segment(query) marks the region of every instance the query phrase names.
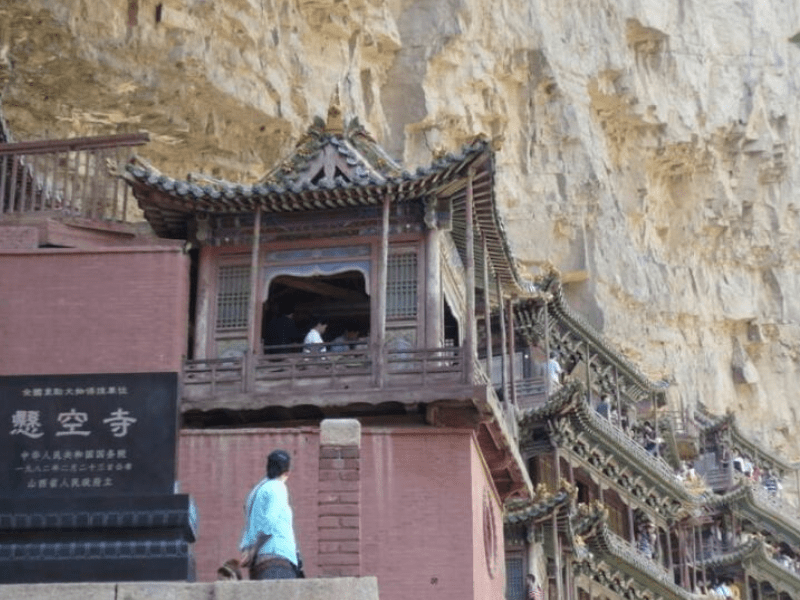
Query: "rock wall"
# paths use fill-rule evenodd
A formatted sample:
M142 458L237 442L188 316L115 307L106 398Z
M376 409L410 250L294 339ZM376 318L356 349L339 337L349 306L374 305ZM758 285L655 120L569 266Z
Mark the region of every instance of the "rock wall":
M798 148L800 129L800 6L794 0L677 0L235 0L5 0L0 6L0 88L5 116L17 140L148 130L154 141L140 152L164 173L179 177L195 172L251 182L288 151L316 114L322 116L336 93L347 116L358 116L393 155L412 168L483 133L497 141L498 201L517 257L531 275L549 261L565 273L572 306L653 378L670 379L673 408L690 408L701 402L714 411L734 410L750 433L793 459L797 458L800 331L800 223Z

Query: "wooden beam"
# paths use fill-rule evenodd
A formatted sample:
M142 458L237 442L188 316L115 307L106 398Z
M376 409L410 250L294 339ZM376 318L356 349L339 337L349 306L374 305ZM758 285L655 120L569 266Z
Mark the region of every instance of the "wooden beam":
M280 283L290 287L318 294L324 296L350 301L363 301L367 298L366 294L344 289L328 283L320 281L316 281L310 278L306 278L294 276L285 275L280 277Z
M510 399L508 392L507 363L508 363L507 354L507 341L505 317L505 305L499 275L496 278L496 284L500 310L501 348L501 386L503 401L507 403Z
M485 234L482 234L483 256L483 279L484 301L484 320L485 326L486 348L487 374L490 384L493 384L492 380L493 362L492 345L491 316L489 290L489 261L487 249L487 243Z
M248 312L248 349L247 356L251 357L257 353L256 343L259 337L256 332L257 318L257 309L260 305L258 293L260 241L261 217L261 210L259 205L256 210L254 218L254 224L251 257L250 280L250 292ZM252 387L252 382L247 382L249 386L244 389L248 390ZM252 374L252 368L247 371Z
M509 336L508 334L510 362L509 360L510 382L510 402L515 405L517 404L516 391L515 355L516 354L515 343L514 317L512 301L509 297L508 302L508 306Z
M474 365L477 355L475 341L476 336L475 325L475 262L474 248L473 187L474 170L470 169L468 174L465 204L465 215L466 275L465 279L466 289L465 341L464 339L466 367L465 374L467 382L472 382L474 378Z

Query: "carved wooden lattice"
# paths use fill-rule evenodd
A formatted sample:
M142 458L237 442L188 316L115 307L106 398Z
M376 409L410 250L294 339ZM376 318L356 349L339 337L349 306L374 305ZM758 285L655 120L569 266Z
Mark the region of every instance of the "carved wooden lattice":
M248 322L248 307L250 282L249 277L249 267L245 265L229 265L218 268L217 315L216 323L218 331L246 327Z
M417 254L412 252L389 255L388 260L387 295L387 319L404 319L416 317L417 311Z

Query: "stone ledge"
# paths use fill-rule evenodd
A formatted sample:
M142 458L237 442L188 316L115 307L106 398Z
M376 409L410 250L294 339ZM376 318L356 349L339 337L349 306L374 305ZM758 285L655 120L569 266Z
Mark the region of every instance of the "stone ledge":
M351 446L360 447L361 430L360 423L357 419L324 419L320 425L320 446Z
M294 580L254 581L220 581L211 583L155 582L129 583L99 583L0 585L0 600L300 600L378 600L377 577L343 578L325 578Z

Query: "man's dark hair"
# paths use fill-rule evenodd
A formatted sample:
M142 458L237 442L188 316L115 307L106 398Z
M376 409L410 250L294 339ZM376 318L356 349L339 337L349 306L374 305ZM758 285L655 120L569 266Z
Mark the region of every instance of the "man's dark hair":
M268 455L267 462L267 477L270 479L274 479L289 471L291 460L289 453L284 450L275 450Z

